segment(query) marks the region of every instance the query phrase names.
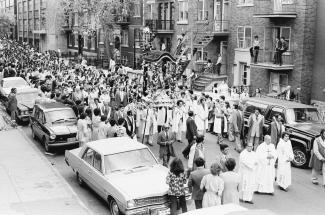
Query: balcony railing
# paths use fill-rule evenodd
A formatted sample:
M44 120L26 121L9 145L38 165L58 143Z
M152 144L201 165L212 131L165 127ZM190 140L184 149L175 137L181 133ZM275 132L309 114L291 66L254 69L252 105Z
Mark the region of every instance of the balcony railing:
M125 16L121 15L118 15L115 20L116 23L119 24L129 24L130 22L130 16L126 15L127 16L123 15Z
M275 70L292 70L294 66L294 52L292 51L287 51L282 54L282 56L274 51L266 50L259 50L257 61L255 64L253 57L252 60L251 66Z
M255 0L254 3L254 17L269 18L296 18L297 16L297 0Z
M216 20L214 21L213 32L216 33L229 33L229 20Z
M147 26L153 31L159 33L169 32L173 32L175 29L175 21L173 20L164 20L152 19L148 19L150 20L146 20L146 26Z

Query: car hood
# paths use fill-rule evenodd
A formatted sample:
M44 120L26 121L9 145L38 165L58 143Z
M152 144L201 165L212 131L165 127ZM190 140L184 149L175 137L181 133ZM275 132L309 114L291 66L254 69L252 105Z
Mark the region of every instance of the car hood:
M128 196L128 200L135 199L144 198L152 196L158 196L165 195L168 190L168 186L166 183L166 177L168 172L167 168L160 165L156 165L158 166L138 169L134 172L130 171L122 173L112 174L108 175L107 177L110 182Z
M20 101L22 102L18 102L18 108L21 110L28 110L33 109L34 105L35 105L35 101L28 101L30 102L24 101Z
M31 86L25 86L21 87L16 87L17 91L17 93L21 92L32 91L38 91L38 89L30 87ZM11 91L12 88L15 87L15 86L7 88L2 88L5 95L9 95Z
M77 133L77 126L74 124L70 124L72 125L55 125L50 127L49 129L56 135L61 135L66 134Z
M324 128L325 124L319 123L313 123L315 124L309 123L299 123L295 124L292 124L288 125L288 126L293 128L299 130L310 133L314 135L319 135L322 128Z

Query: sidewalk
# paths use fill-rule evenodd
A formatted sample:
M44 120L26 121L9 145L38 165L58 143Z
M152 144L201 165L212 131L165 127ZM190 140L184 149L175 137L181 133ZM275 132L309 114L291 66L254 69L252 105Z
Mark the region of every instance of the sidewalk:
M50 215L58 214L62 215L66 214L72 215L76 214L81 215L87 215L91 213L87 209L81 202L77 196L61 176L37 149L23 134L18 128L5 131L0 131L0 214L9 215L23 214L26 215Z

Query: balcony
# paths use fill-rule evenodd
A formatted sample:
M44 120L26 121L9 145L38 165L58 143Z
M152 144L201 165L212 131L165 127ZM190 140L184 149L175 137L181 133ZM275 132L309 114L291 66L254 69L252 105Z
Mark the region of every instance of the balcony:
M33 34L39 34L43 35L47 34L47 33L46 29L41 29L37 30L33 30Z
M118 15L115 19L115 23L121 25L129 25L130 23L130 16L128 15L125 16L124 14L124 16L120 15Z
M253 17L260 18L296 18L297 16L297 0L258 0L254 2L255 6L254 7L254 13Z
M151 30L151 31L156 33L159 34L173 34L175 31L175 21L173 20L162 20L154 19L150 19L145 21L147 27L148 26Z
M213 32L215 36L228 36L229 34L229 20L215 20L214 23L213 28Z
M282 54L282 60L283 64L281 65L275 62L275 53L274 51L266 50L260 50L258 55L258 59L256 64L252 62L250 65L251 65L251 67L267 69L279 71L284 70L293 70L294 68L294 52L292 51L288 51Z

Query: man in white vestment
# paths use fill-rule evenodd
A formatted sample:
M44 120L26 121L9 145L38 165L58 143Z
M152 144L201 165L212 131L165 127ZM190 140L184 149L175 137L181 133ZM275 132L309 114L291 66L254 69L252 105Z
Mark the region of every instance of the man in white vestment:
M240 190L239 195L240 193L240 198L243 202L253 204L253 201L252 201L256 186L256 168L258 163L256 153L251 149L253 149L253 145L252 143L248 143L245 149L240 153L239 162L239 173L241 177Z
M274 193L275 170L275 162L277 157L277 153L274 144L271 144L271 138L268 134L264 138L264 142L260 144L257 148L256 153L258 159L258 163L256 175L257 175L256 179L257 185L257 191L260 193L265 193L273 195Z

